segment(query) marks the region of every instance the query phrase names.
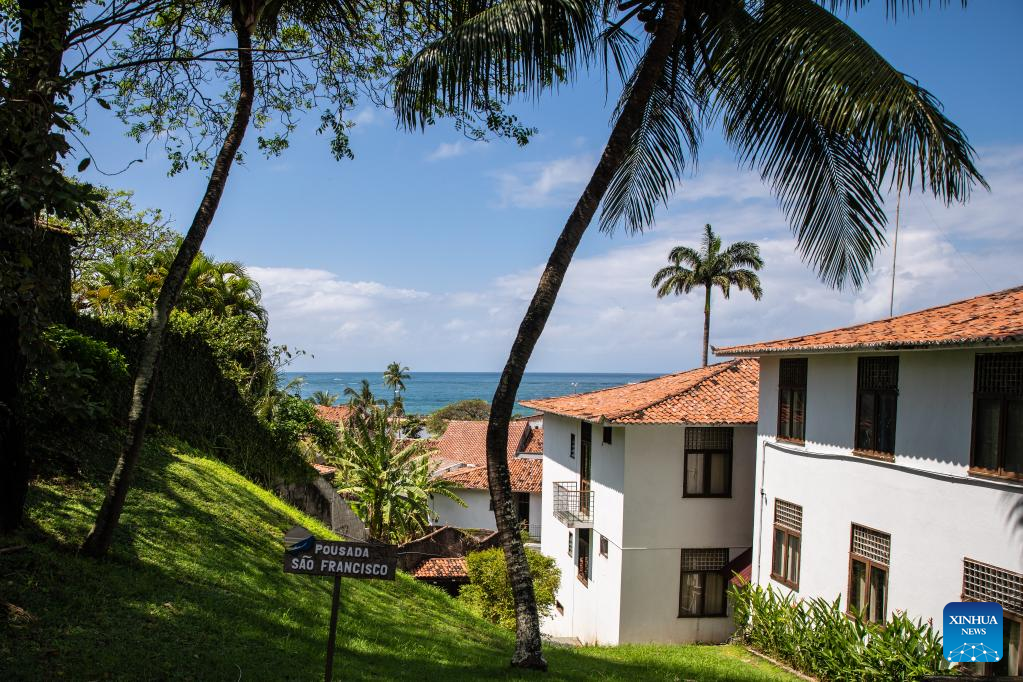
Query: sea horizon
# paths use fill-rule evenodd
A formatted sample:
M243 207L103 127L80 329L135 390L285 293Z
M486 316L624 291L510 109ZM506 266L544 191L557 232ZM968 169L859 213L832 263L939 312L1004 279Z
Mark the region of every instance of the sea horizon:
M446 405L460 400L478 398L490 402L501 373L462 371L455 372L429 371L410 372L403 398L406 411L411 413L428 414ZM517 402L527 400L592 391L654 378L661 374L622 372L525 372L516 399L516 414L528 412ZM358 389L363 379L368 380L374 394L379 398L392 399L393 393L383 384L383 371L288 371L283 373L284 386L300 377L303 381L293 389L302 397L308 397L317 391L325 391L338 395L337 404L347 402L343 395L346 387Z

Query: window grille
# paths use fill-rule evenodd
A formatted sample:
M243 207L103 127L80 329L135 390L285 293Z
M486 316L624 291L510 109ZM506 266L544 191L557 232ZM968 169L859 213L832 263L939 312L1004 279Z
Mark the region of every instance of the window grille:
M977 356L976 367L976 392L984 394L996 394L1008 397L1023 397L1023 353L999 353L995 354L982 354Z
M699 451L708 450L731 451L733 438L733 429L729 427L688 427L685 431L685 449Z
M889 391L898 391L898 356L892 356L888 357L868 357L860 358L858 365L858 385L860 390Z
M682 572L712 571L719 571L724 569L728 562L728 548L720 549L683 549L681 558Z
M966 558L964 560L963 599L999 603L1005 610L1023 616L1023 576L1009 571L991 566Z
M851 549L852 553L886 566L890 565L890 552L891 540L890 535L869 529L861 526L853 525Z
M803 359L783 359L779 364L779 386L784 387L805 388L807 381L807 361L804 357Z
M775 525L801 534L802 516L802 507L798 505L776 498L775 503L775 512L774 521Z

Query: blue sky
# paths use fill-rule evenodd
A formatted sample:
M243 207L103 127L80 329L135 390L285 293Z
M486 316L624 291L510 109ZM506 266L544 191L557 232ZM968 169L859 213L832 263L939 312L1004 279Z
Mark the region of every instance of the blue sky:
M204 248L218 258L240 260L250 267L263 286L274 341L309 351L293 367L300 370L376 370L395 358L419 371L499 371L540 269L606 138L613 96L606 100L602 75L595 72L537 102L515 103L514 112L541 131L525 149L506 142L473 143L444 123L417 134L396 129L391 112L361 105L352 112L355 161L334 162L312 115L304 120L283 157L267 160L252 152L244 166L236 167ZM702 329L701 296L657 301L648 282L675 243L697 243L703 224L710 221L727 242L749 238L761 243L767 263L762 302L737 292L729 302L715 298L711 342L717 345L783 336L869 320L887 314L892 254L881 253L871 280L861 292L833 292L818 283L796 255L784 218L757 178L738 168L715 132L709 130L695 177L686 180L653 230L637 237L588 231L529 370L672 372L698 364ZM979 151L979 164L993 192L978 191L970 205L948 208L915 194L903 203L895 310L901 312L1021 284L1017 257L1023 246L1019 212L1023 197L1023 133L1019 131L1021 52L1014 33L1023 20L1023 2L989 0L885 20L882 1L848 19L889 61L933 91ZM206 181L198 169L169 179L166 160L154 150L144 162L111 179L88 171L88 179L135 192L137 205L163 208L180 230L187 227ZM145 153L97 108L91 112L89 145L101 169L116 169Z

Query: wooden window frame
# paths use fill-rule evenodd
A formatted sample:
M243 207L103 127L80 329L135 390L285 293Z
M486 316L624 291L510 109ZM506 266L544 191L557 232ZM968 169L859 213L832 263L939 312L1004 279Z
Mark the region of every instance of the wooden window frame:
M894 361L896 377L898 376L899 362L899 355L883 355L881 356L862 356L858 358L857 367L857 383L855 417L853 440L853 454L861 456L891 462L895 459L895 445L897 434L898 400L899 393L897 377L895 388L877 389L866 389L861 386L861 377L862 365L866 362L881 360ZM892 452L876 449L879 429L875 422L874 430L874 441L871 447L862 447L859 442L859 437L861 417L861 397L864 392L872 394L874 406L876 423L879 398L883 395L893 395L895 399L895 413L893 417Z
M684 456L683 469L683 498L732 498L732 487L734 456L734 428L730 448L709 448L705 446L689 448L683 443ZM719 454L725 454L727 472L725 478L726 483L724 493L689 493L687 470L690 454L704 454L705 467L703 475L704 481L704 490L709 490L711 478L711 468L708 455ZM686 431L690 428L708 428L706 427L687 427ZM730 427L713 427L717 428L732 428Z
M599 544L599 555L607 559L609 550L609 541L604 535L600 535Z
M714 570L709 569L697 570L683 570L681 564L682 558L686 549L683 549L680 558L679 593L678 618L719 618L728 617L728 589L729 579L725 572L725 568ZM701 579L701 614L683 613L682 607L684 579L688 575L699 575ZM706 599L707 595L706 578L708 574L716 575L722 578L722 585L721 612L706 613Z
M588 539L583 543L580 537L577 541L575 564L576 564L576 579L584 586L588 586L592 576L592 545L593 533L591 529L578 529L580 534L585 530L588 534ZM585 552L581 549L585 543Z
M980 378L980 364L984 359L1001 355L1014 355L1023 356L1023 353L978 353L975 358L974 379L974 389L971 433L970 462L968 473L971 475L1015 481L1023 481L1023 471L1019 472L1009 471L1004 468L1006 454L1005 450L1007 438L1007 409L1010 402L1023 402L1023 396L1015 396L1007 392L981 391L979 384ZM981 400L999 400L998 469L991 469L975 465L978 431L978 405Z
M779 374L777 416L778 420L776 434L777 441L799 445L805 445L807 401L807 388L808 358L782 358L779 363ZM782 408L783 396L786 391L802 391L802 437L798 438L782 434L784 422ZM786 364L802 364L802 383L788 382L783 378L787 373L782 371L782 366ZM789 414L791 415L792 408L789 404Z
M771 538L772 540L772 560L770 577L777 582L794 590L798 591L799 587L799 583L798 579L793 581L786 577L789 572L789 567L788 563L790 554L788 550L790 541L794 538L798 540L800 545L800 554L798 564L801 564L802 551L801 532L797 532L785 526L779 525L775 522ZM776 574L774 571L774 552L776 551L775 542L775 534L779 531L783 533L783 549L782 574Z
M867 600L869 604L869 593L872 585L871 580L872 571L876 569L885 571L885 599L881 614L881 621L867 620L882 626L886 625L888 616L889 589L891 573L889 564L885 564L857 553L853 551L853 538L856 527L872 532L888 536L889 540L889 552L891 535L883 531L859 524L853 523L850 527L850 542L846 606L846 614L850 617L854 617L853 606L851 598L853 582L853 562L857 561L866 565L866 578L865 583L867 591Z
M1014 621L1020 625L1020 636L1017 645L1019 653L1017 656L1017 670L1007 672L1008 677L1002 677L1000 676L996 679L1013 679L1017 676L1023 675L1023 616L1011 613L1003 613L1003 633L1006 626L1005 621ZM969 664L967 665L976 665L977 671L980 675L989 676L996 676L997 667L1001 661L997 663L991 663Z
M570 530L568 533L568 555L571 559L574 555L574 540L573 531Z

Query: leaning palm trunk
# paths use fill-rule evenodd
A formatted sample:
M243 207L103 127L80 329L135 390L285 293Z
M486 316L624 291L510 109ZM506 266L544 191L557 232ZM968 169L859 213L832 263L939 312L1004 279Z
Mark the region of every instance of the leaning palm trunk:
M683 0L673 0L667 4L632 90L615 124L600 160L557 241L520 326L493 398L487 433L487 454L489 485L516 608L516 648L512 661L513 666L545 670L547 665L542 655L538 615L531 576L516 521L507 460L508 430L516 395L527 364L552 310L572 257L626 154L631 140L639 129L655 84L661 76L679 30L683 12Z
M101 558L109 549L142 448L155 388L155 378L165 337L170 313L176 303L191 265L198 253L221 199L231 167L242 141L251 116L255 91L252 58L251 37L254 21L249 17L234 19L238 47L239 91L233 120L214 163L205 193L191 225L167 273L152 315L135 372L132 397L129 412L126 442L107 487L106 495L93 527L82 547L84 554Z
M711 288L709 284L705 286L705 299L703 337L702 360L702 366L706 367L708 364L708 358L709 336L710 326L711 304Z

